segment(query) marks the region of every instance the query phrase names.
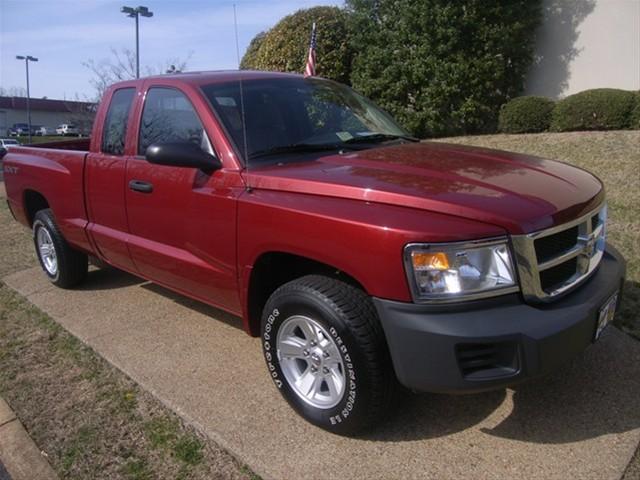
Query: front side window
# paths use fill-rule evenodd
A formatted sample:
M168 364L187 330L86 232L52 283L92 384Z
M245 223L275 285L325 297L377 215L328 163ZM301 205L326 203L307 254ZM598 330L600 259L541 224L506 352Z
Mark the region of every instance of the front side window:
M114 155L122 155L124 151L127 125L129 113L135 93L135 88L126 88L117 90L112 97L103 128L102 152ZM59 129L71 128L75 128L74 125L61 124Z
M203 150L211 153L211 147L201 122L191 103L183 93L177 90L170 88L155 87L150 89L147 93L140 126L138 154L143 155L151 144L163 142L191 142L200 146Z

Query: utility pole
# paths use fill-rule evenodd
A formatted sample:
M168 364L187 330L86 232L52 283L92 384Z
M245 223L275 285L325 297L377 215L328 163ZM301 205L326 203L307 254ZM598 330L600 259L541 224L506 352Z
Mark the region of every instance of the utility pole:
M27 99L26 103L27 107L28 133L29 143L33 142L32 141L32 127L31 122L30 99L30 93L29 70L29 61L35 62L39 59L32 56L26 55L27 56L17 55L16 59L25 61L26 71L26 77Z
M136 78L139 78L140 74L140 70L139 41L139 16L148 17L152 17L153 13L145 6L131 7L124 6L121 8L121 12L126 14L129 17L135 19L135 27L136 49Z

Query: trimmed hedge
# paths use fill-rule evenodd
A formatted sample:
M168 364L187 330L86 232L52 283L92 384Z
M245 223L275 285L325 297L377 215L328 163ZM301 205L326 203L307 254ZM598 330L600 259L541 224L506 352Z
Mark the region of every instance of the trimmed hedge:
M501 106L499 117L499 130L504 133L529 133L542 132L548 130L551 124L552 114L555 106L555 102L545 97L535 96L521 96L512 100Z
M353 52L349 41L348 20L348 13L337 7L320 6L298 11L281 19L277 24L262 36L253 39L241 62L242 69L303 73L306 64L313 21L317 23L317 75L344 83L349 84Z
M636 103L636 94L631 91L604 88L588 90L567 97L557 103L552 115L551 130L561 132L566 131L589 130L609 130L626 129L631 127L632 112Z
M258 33L251 41L246 50L241 60L240 65L240 69L245 70L252 69L256 62L257 55L260 48L267 34L268 33L263 31Z
M631 128L634 129L640 129L640 91L636 93L635 98L636 96L635 106L632 112L631 117Z
M501 2L491 2L484 0L468 0L456 2L449 0L347 0L354 57L351 80L354 87L389 112L415 136L425 137L495 132L501 105L522 93L525 78L533 59L535 33L542 17L542 0L513 0Z

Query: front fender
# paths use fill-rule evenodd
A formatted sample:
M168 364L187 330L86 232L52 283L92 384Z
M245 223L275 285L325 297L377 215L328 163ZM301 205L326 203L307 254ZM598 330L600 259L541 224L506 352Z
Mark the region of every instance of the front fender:
M238 265L241 273L249 270L262 253L274 251L289 253L324 263L344 272L359 282L369 295L400 301L412 301L404 269L402 258L404 246L412 242L460 241L504 235L505 231L498 227L453 216L414 209L355 200L264 190L254 190L240 196L238 212ZM240 275L243 284L245 275Z

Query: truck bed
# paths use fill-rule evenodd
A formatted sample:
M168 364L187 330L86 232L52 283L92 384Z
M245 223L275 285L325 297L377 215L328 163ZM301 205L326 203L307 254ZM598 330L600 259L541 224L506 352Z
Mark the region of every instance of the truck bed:
M24 145L24 146L32 148L54 149L61 150L83 151L88 152L90 147L90 138L86 137L84 138L79 138L68 140L64 140L51 142L47 142Z
M88 221L85 203L84 180L85 163L87 158L90 140L83 138L78 140L51 142L26 146L12 147L3 159L3 171L8 203L15 218L27 227L31 226L36 208L51 208L55 213L57 223L67 241L73 246L90 252L91 248L85 229Z

